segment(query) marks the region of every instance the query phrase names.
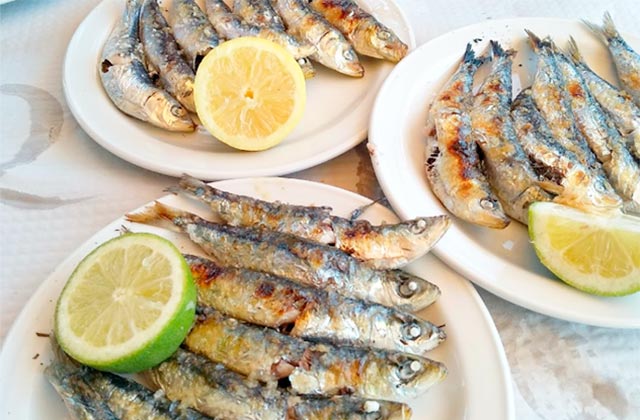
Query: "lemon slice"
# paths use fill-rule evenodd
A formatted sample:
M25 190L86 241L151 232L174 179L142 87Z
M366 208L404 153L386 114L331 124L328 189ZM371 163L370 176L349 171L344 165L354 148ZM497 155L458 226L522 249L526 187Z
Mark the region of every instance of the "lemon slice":
M541 262L563 281L577 288L590 293L609 296L626 295L640 290L640 218L624 215L606 216L590 214L558 204L538 202L529 207L529 235Z
M302 118L306 100L305 80L302 70L292 55L282 47L268 40L251 37L242 37L225 42L208 53L199 66L196 74L194 96L198 116L206 129L216 138L234 148L250 151L265 150L278 144L290 133Z
M172 243L156 235L144 233L131 233L115 238L101 245L82 260L68 280L58 300L55 315L55 334L62 348L72 357L82 363L98 369L124 373L136 372L152 367L169 357L178 347L186 336L194 320L196 303L196 290L189 268L180 252Z

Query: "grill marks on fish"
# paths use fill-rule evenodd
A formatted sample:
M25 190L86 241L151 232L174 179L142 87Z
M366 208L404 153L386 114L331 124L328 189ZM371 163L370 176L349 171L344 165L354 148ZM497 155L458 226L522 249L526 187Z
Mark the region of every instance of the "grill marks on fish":
M584 22L605 44L608 48L616 68L617 74L623 88L630 94L637 106L640 106L640 54L633 50L621 36L616 27L610 14L606 11L603 18L603 25L601 26L585 21Z
M352 44L358 53L376 58L386 59L396 63L407 54L408 48L391 30L380 22L373 16L360 7L353 0L309 0L308 3L311 8L322 15L326 20L338 29Z
M204 258L187 255L186 259L190 267L198 289L198 299L199 305L213 308L226 315L255 324L278 329L285 334L310 340L337 344L400 351L423 356L446 338L444 331L434 325L411 314L383 306L347 298L332 292L326 292L297 284L287 279L249 270L233 268L223 268Z
M468 44L462 61L457 70L441 90L432 104L428 114L427 133L435 132L435 136L429 135L426 140L426 168L427 178L432 190L446 208L461 219L484 226L495 228L505 228L509 223L509 218L505 215L501 205L481 169L479 156L475 144L471 138L471 120L469 114L473 77L477 69L486 60L476 58L470 44Z
M175 38L185 56L191 68L195 71L203 58L209 51L218 46L221 41L218 35L205 14L194 0L171 0L167 14L167 20Z
M528 158L517 139L515 130L509 114L511 106L512 84L511 74L513 50L505 51L496 41L491 41L493 62L491 71L475 96L470 113L472 128L472 138L482 151L485 171L489 181L507 214L525 225L528 220L528 208L531 203L537 201L548 201L552 198L537 183L538 179L529 162Z
M206 358L183 349L179 349L174 356L151 370L148 375L154 384L162 388L169 398L180 400L182 403L220 420L229 420L241 418L272 420L299 420L332 418L367 419L403 419L410 414L410 409L405 404L374 400L366 400L350 397L339 397L318 399L294 396L275 388L261 386L255 381L229 370L221 364L214 363Z
M416 356L402 353L344 347L336 347L325 344L313 344L303 340L281 334L273 330L243 323L210 310L197 322L185 341L187 348L220 363L237 372L264 382L274 381L286 377L290 382L292 392L303 395L329 396L347 394L365 398L374 398L395 400L415 397L446 377L446 368L440 363Z
M105 91L115 105L124 113L162 128L172 131L193 131L195 127L185 108L165 91L155 86L145 67L142 48L138 36L141 5L140 0L127 0L123 14L110 34L103 48L100 61L100 77Z
M397 268L427 253L442 236L450 225L450 220L448 216L423 217L394 224L386 224L375 226L364 220L355 221L331 215L331 207L299 206L284 203L264 201L245 196L233 194L212 187L201 181L187 175L183 175L177 187L172 187L167 190L176 194L181 192L198 199L209 205L213 212L226 223L235 226L256 226L292 234L325 244L331 244L369 265L380 269Z
M159 73L161 85L182 104L188 111L195 112L194 93L194 80L195 76L191 68L182 57L175 40L164 17L160 10L156 0L145 0L142 7L140 18L140 39L142 43L146 58L151 70Z
M354 77L360 77L364 76L364 70L353 47L345 38L339 30L335 28L318 13L308 8L304 0L271 0L271 4L287 26L289 32L299 40L304 43L314 46L316 51L311 55L312 59L326 66L343 74Z
M376 270L371 268L336 248L300 238L293 235L257 228L244 228L218 224L207 221L195 215L157 203L141 212L126 215L129 221L151 224L155 221L168 220L185 233L217 262L222 265L247 268L293 279L298 282L322 289L332 290L343 295L409 311L419 310L433 303L440 293L436 286L422 279L399 270Z

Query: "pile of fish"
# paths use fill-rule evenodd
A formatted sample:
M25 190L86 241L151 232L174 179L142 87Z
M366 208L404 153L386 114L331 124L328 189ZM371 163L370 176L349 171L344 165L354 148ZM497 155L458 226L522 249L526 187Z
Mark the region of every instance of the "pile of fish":
M124 113L170 131L192 132L196 127L188 112L195 112L194 97L194 77L198 66L205 55L225 40L247 36L263 38L281 45L296 58L307 78L316 74L310 59L345 75L362 78L364 71L357 54L397 62L405 56L408 48L391 30L351 0L234 0L231 6L221 0L205 0L202 8L193 0L165 0L166 8L161 8L156 0L127 0L124 12L105 43L100 60L99 73L106 92L114 104Z
M640 56L630 48L617 31L609 15L605 14L603 27L585 22L607 45L616 68L622 89L617 88L597 75L581 57L576 42L572 39L566 52L560 50L549 37L542 39L527 30L529 42L538 59L537 68L532 85L524 89L512 101L512 58L517 52L503 49L496 40L490 42L490 54L477 58L469 43L461 63L430 106L427 125L426 152L426 175L432 191L449 211L463 220L486 227L503 229L514 219L527 225L528 206L535 201L553 201L589 212L605 213L623 211L640 214ZM475 94L472 90L476 71L487 61L492 61L490 72Z
M445 378L447 371L443 364L425 356L447 338L442 328L412 313L435 303L441 292L436 285L399 268L427 253L451 225L448 216L426 217L394 224L373 225L363 220L352 220L332 215L329 207L298 206L259 200L222 191L186 175L168 191L205 202L219 222L208 221L196 215L158 202L126 217L133 222L165 226L186 234L208 257L185 255L198 290L198 319L179 350L170 359L142 374L158 393L111 375L73 364L62 355L48 370L48 377L73 411L78 400L89 399L105 410L126 410L119 398L124 395L150 410L168 406L175 414L171 418L262 419L410 419L411 411L405 402L420 395Z

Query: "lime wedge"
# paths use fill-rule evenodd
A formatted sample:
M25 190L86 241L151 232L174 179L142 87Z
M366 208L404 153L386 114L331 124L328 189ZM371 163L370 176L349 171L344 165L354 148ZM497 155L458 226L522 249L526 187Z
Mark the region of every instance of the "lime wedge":
M102 244L83 259L69 278L57 302L55 317L55 334L62 348L72 357L80 362L97 369L123 373L137 372L152 367L169 357L178 347L186 336L194 320L196 303L196 290L189 268L179 250L169 241L156 235L145 233L131 233L120 236Z
M558 204L538 201L529 207L529 235L540 261L563 281L574 287L592 294L611 296L627 295L640 290L640 218L626 215L607 216L590 214Z

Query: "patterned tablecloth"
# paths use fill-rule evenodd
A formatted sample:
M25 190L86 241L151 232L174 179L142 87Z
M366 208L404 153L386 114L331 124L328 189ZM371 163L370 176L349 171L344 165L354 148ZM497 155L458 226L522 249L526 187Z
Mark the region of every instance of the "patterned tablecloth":
M75 29L98 1L43 0L17 0L0 6L0 340L5 337L11 324L32 293L64 257L106 224L124 213L158 197L174 179L139 168L120 159L101 148L80 128L67 107L62 90L61 75L66 47ZM516 418L564 420L593 419L640 419L640 330L621 330L598 328L565 322L534 313L479 290L498 328L511 369L515 394ZM618 0L605 3L597 0L545 1L503 0L450 1L438 0L397 0L413 25L418 45L455 28L488 19L522 16L547 16L599 20L605 8L610 11L623 31L639 35L640 6L637 0ZM328 183L373 198L382 197L365 145L361 145L322 165L289 176Z

